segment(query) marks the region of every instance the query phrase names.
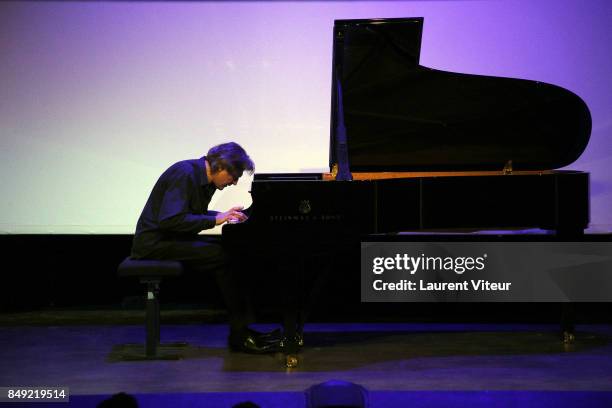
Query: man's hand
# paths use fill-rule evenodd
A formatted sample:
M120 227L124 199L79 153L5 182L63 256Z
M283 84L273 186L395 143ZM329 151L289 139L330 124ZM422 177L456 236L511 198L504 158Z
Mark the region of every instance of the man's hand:
M244 208L242 206L238 206L232 208L226 212L220 213L216 215L216 225L222 224L226 222L232 223L236 223L245 221L248 217L240 211Z

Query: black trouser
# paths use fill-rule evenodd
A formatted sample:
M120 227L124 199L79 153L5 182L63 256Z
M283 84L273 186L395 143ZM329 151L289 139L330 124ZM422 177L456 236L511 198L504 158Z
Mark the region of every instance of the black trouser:
M238 275L239 269L236 258L228 256L228 251L221 245L220 238L208 236L198 236L188 240L169 240L159 242L154 249L146 258L151 259L160 259L181 261L187 273L215 273L216 280L228 309L230 328L232 332L238 332L246 329L248 323L249 307L245 286Z

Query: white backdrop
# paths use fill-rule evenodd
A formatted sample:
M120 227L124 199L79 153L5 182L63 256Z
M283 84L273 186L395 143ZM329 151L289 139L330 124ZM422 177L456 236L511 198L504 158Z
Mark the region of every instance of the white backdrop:
M202 156L213 144L233 140L245 146L260 172L301 171L327 171L329 127L332 29L334 18L425 17L421 64L450 71L534 79L563 86L579 94L590 106L594 121L593 138L583 157L569 168L592 172L592 221L596 224L611 224L612 180L606 165L611 161L612 95L612 28L612 7L608 1L555 1L251 2L0 2L0 173L2 177L0 211L0 233L131 233L151 188L161 172L175 161ZM250 205L249 180L244 178L237 186L215 195L212 207L223 210L234 204Z

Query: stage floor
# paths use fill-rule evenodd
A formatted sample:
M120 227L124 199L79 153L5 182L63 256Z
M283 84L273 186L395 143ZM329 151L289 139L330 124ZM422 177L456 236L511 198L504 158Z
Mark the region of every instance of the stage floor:
M481 390L612 391L612 325L583 325L577 327L575 344L566 346L561 342L557 325L534 325L363 323L313 324L306 325L305 340L306 346L301 354L299 368L290 370L283 367L283 355L247 355L228 351L225 346L228 327L224 324L204 324L162 325L162 342L187 342L190 346L183 351L183 359L176 361L116 361L118 344L143 342L144 328L140 325L56 325L0 326L0 385L5 386L69 386L71 395L108 395L122 391L135 394L168 393L253 392L300 392L312 385L332 379L340 379L360 384L372 391L474 391ZM272 329L272 325L259 325L257 329Z

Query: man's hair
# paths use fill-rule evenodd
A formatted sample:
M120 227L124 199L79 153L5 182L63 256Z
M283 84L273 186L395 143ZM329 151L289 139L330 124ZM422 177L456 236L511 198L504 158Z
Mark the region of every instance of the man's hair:
M243 148L238 144L234 142L229 142L214 146L207 152L206 159L210 166L212 172L216 173L220 171L225 170L236 179L242 176L243 172L246 171L250 174L253 174L255 167L253 162Z

